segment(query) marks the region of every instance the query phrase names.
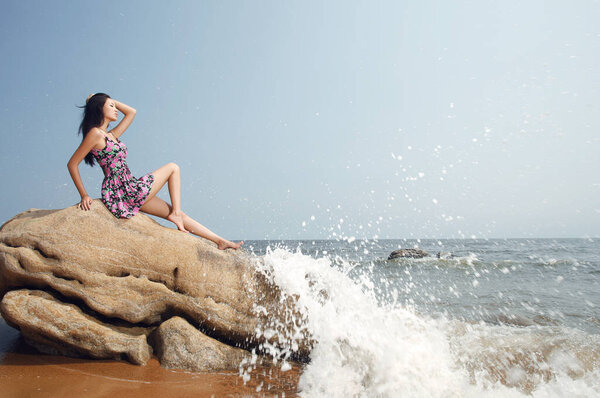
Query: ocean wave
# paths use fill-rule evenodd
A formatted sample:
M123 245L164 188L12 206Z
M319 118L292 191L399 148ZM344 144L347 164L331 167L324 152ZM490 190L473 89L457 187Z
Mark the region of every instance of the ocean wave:
M569 266L570 267L579 267L580 263L576 260L572 259L558 259L551 258L547 259L539 259L533 263L534 266L551 267Z
M389 260L379 259L378 261L384 262L388 264L399 265L405 265L428 264L446 266L472 266L486 263L479 259L475 253L469 253L468 255L449 258L438 258L434 256L419 258L397 258Z
M580 381L600 373L598 366L600 359L600 336L588 334L578 330L564 327L530 326L518 328L510 326L494 326L487 324L470 324L462 322L453 322L448 328L452 350L459 365L468 372L471 381L485 388L500 384L528 394L548 389L545 385L559 380ZM600 392L600 384L596 381L590 387L596 388L596 393Z
M537 325L546 326L556 326L560 325L560 320L551 317L547 315L537 314L531 317L520 315L514 315L497 314L486 317L484 320L487 323L495 325L506 325L526 327L531 326Z
M277 247L256 261L257 270L278 286L284 296L282 302L295 303L289 314L296 314L292 329L275 328L281 335L269 351L283 365L298 346L298 330L306 331L314 342L309 361L303 370L299 385L302 397L329 396L333 397L360 396L394 397L399 395L436 397L459 396L471 397L488 396L563 396L567 392L571 396L600 395L599 369L600 357L600 337L564 327L539 325L552 323L551 319L528 322L514 318L496 319L496 325L483 322L473 323L441 317L432 318L400 303L398 291L392 290L390 302L384 305L377 300L378 290L372 271L375 265L365 266L351 279L347 274L348 270L355 269L357 265L338 259L336 263L327 257L316 258ZM476 256L468 256L468 260L458 259L432 261L477 262ZM432 259L408 260L411 265Z

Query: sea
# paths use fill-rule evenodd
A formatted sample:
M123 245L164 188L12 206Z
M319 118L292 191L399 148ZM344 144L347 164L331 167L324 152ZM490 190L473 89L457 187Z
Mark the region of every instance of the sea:
M274 356L283 370L287 369L302 336L310 335L312 349L302 371L298 388L302 397L600 397L600 239L483 239L363 240L348 238L343 240L247 241L244 245L259 272L279 287L284 297L293 298L294 308L289 312L293 326L276 343L264 348ZM393 250L414 248L423 250L431 255L418 259L407 258L387 260ZM267 323L256 329L257 336L272 336L277 327Z

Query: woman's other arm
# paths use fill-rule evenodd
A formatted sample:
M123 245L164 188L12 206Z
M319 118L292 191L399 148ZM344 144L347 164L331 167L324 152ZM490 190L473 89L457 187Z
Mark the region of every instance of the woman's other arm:
M118 110L122 112L125 116L118 125L109 131L116 138L123 134L132 122L135 117L136 113L135 109L125 104L113 99L110 100L113 100Z
M85 210L89 210L92 202L92 200L87 193L82 182L79 171L79 165L81 162L90 151L94 147L104 140L104 134L97 128L92 128L70 159L67 164L68 170L81 197L80 207Z

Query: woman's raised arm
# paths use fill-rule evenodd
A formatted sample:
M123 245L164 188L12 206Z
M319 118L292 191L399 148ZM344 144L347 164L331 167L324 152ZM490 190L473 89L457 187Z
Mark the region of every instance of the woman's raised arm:
M127 105L116 100L111 98L109 101L113 101L117 109L122 112L125 116L124 117L119 124L109 131L116 138L123 134L132 122L135 117L136 113L135 109Z
M92 202L92 200L87 193L82 182L79 171L79 165L88 153L102 140L104 140L104 134L97 128L92 128L67 163L68 170L81 197L80 207L85 210L89 210Z

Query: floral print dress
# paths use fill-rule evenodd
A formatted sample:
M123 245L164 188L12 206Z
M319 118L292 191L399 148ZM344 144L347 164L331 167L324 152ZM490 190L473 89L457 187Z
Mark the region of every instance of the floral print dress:
M92 154L102 168L105 176L102 184L101 195L101 199L106 206L116 217L123 218L130 218L137 214L140 208L144 203L150 191L155 178L151 172L138 179L133 177L126 163L127 149L124 143L118 140L114 142L105 135L106 145L104 149L98 150L94 148L91 150Z

